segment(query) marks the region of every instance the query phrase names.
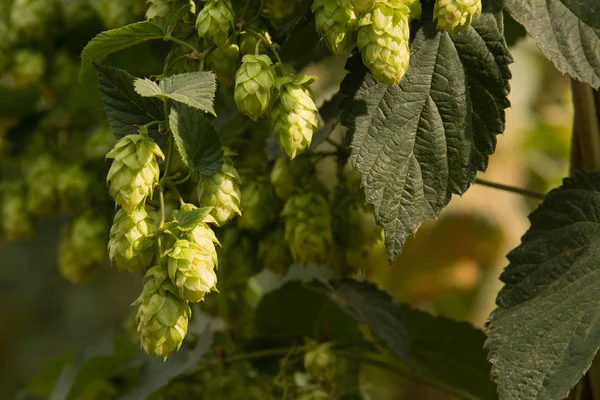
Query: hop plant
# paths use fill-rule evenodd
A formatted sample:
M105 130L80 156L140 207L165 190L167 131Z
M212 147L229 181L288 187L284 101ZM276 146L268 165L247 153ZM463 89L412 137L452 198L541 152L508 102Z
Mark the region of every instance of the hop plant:
M59 198L64 209L69 210L79 209L85 206L88 201L89 193L90 189L93 184L93 176L79 165L74 164L66 167L61 170L57 181L57 187Z
M279 94L274 104L272 112L273 128L280 145L288 156L293 159L298 153L303 151L310 145L314 131L318 125L318 110L314 101L312 93L308 86L316 78L305 76L295 76L291 73L278 80L277 85Z
M120 139L106 157L114 159L107 176L107 181L109 185L109 192L116 202L123 207L125 211L130 212L143 205L147 197L151 195L158 180L160 171L156 157L163 159L164 156L158 145L146 136L141 134L131 134Z
M113 0L98 0L92 3L96 9L102 21L107 28L114 29L134 22L144 15L146 8L146 0L140 0L120 1L116 2Z
M235 23L235 17L230 0L208 0L204 7L198 15L196 22L196 28L198 35L209 43L218 46L224 45L234 29Z
M137 330L141 341L141 345L145 352L165 359L173 352L179 349L187 332L189 319L192 314L188 304L178 296L177 291L169 279L165 268L158 266L154 266L145 273L143 292L133 304L139 306L136 318Z
M270 175L270 180L278 197L283 200L287 200L291 196L298 191L302 184L302 178L310 172L311 166L307 158L303 157L296 157L293 161L286 158L278 158L272 168Z
M199 202L201 206L209 207L213 207L211 214L214 218L216 225L221 226L233 218L237 214L241 214L240 207L241 195L239 186L240 182L239 173L235 168L231 159L232 152L226 148L224 150L225 157L221 169L211 176L202 175L197 188Z
M263 41L259 46L259 39L254 35L245 31L240 34L240 51L242 55L251 54L252 55L256 54L257 48L258 45L258 53L261 54L265 53L266 49ZM266 28L265 24L259 23L254 26L250 26L253 30L257 31L269 40L270 40L270 36Z
M283 276L287 271L292 262L292 257L287 243L284 238L284 232L278 229L270 232L260 241L258 251L258 256L265 268L267 268Z
M116 212L113 224L110 230L110 236L108 246L108 250L111 261L115 261L119 269L134 272L138 271L149 266L154 258L153 249L155 242L150 236L153 230L153 226L154 222L157 218L155 211L148 206L133 210L130 214L121 208Z
M198 222L195 227L185 233L184 238L192 243L197 245L212 256L215 266L218 265L218 259L215 245L220 245L220 244L214 232L207 223L215 223L214 217L209 214L203 218L203 221ZM181 205L180 210L175 212L190 212L198 209L195 205L188 203Z
M179 8L187 3L189 4L189 0L148 0L149 5L145 15L146 19L159 18L167 18L172 17Z
M176 287L180 296L188 301L194 302L198 302L203 300L206 294L216 289L217 277L215 271L215 260L213 254L196 244L186 240L178 240L166 254L168 265L168 272L169 276Z
M25 238L31 236L33 232L32 220L27 208L26 197L26 187L24 182L19 181L15 182L3 182L0 186L0 233L7 238L12 240Z
M285 236L291 251L294 260L305 262L325 262L332 242L331 217L328 203L326 199L319 194L312 192L308 192L290 197L285 204L282 214L286 218L285 225Z
M337 358L331 349L331 343L315 344L317 343L311 345L311 349L305 353L304 360L304 365L307 373L316 379L323 380L329 380L333 378L336 372L336 366Z
M211 71L215 73L219 82L224 85L231 83L239 66L240 52L239 46L231 39L228 39L223 45L219 46L210 53L207 58L207 65Z
M55 0L13 0L10 12L10 17L11 27L19 37L26 41L35 40L42 40L47 36L49 28L60 14L60 3Z
M315 0L312 4L312 10L315 15L315 25L317 31L325 41L328 47L336 56L350 51L353 45L354 39L354 32L358 21L356 13L347 0Z
M275 82L275 73L272 61L267 55L257 55L247 54L242 59L242 65L238 70L235 77L235 89L234 96L235 102L240 112L245 115L256 121L268 111Z
M74 220L71 225L64 233L59 252L59 263L61 274L67 279L73 283L79 283L87 280L94 268L103 262L107 258L106 249L106 239L109 229L107 221L102 217L92 212L88 212Z
M278 200L274 192L272 185L268 182L253 181L242 187L241 194L241 204L243 212L239 220L239 228L256 231L260 231L275 220L277 216L277 206Z
M379 81L386 84L397 84L403 77L408 67L410 58L409 41L409 25L411 10L404 2L392 3L387 0L375 4L372 10L363 16L359 22L359 26L357 42L364 63Z
M57 169L56 162L49 154L45 154L35 158L28 167L26 171L26 182L28 187L27 194L27 206L30 213L37 216L42 217L46 216L55 211L58 197L57 186Z
M434 8L434 19L437 19L437 23L438 27L452 34L457 34L461 31L468 28L471 24L474 15L481 14L482 8L481 0L436 0Z
M352 6L357 12L361 13L365 13L371 10L375 4L376 0L350 0Z
M44 55L40 52L28 49L22 49L17 51L14 56L13 77L17 86L22 87L26 87L38 84L40 83L44 75L46 68L46 60Z

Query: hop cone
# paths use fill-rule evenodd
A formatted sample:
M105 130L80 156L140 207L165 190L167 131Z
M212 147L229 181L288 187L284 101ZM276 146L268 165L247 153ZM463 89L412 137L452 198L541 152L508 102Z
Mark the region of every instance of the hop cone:
M376 1L377 0L350 0L351 4L355 11L359 12L360 13L364 13L370 11L373 7Z
M393 6L388 1L376 3L373 9L360 20L357 42L364 63L379 81L386 84L396 84L402 79L408 67L410 58L409 41L410 32L409 31L410 9L403 3Z
M106 258L106 239L109 229L107 222L104 218L98 216L90 211L74 220L71 225L64 234L60 247L59 256L59 263L61 274L67 279L73 283L79 283L85 281L96 266L103 262Z
M62 205L64 209L69 210L79 209L85 206L85 204L89 202L90 192L90 188L94 183L94 178L88 172L78 165L72 165L63 169L60 173L57 184L58 194L61 200Z
M124 137L118 141L113 149L105 157L114 159L107 176L107 181L109 185L109 192L116 202L123 207L125 211L130 212L143 205L147 197L151 195L159 177L160 171L156 157L165 158L158 145L144 135L132 134Z
M241 214L240 207L241 194L239 189L240 181L240 177L229 156L233 154L227 149L225 149L225 158L220 170L211 176L202 175L198 187L198 198L201 206L209 207L213 207L212 215L215 220L217 225L221 226L233 218L237 214Z
M207 64L211 71L215 73L219 82L224 85L231 83L239 66L240 52L239 46L230 38L227 42L213 50L207 57Z
M46 57L40 52L27 49L21 49L15 53L14 58L13 75L15 82L18 87L25 87L39 84L43 78L46 68Z
M273 128L280 145L288 156L293 159L297 153L301 152L309 146L312 140L312 136L314 131L318 125L318 111L311 92L308 86L313 80L313 78L304 76L298 76L294 78L287 77L287 82L280 85L279 94L273 108L272 112Z
M322 196L316 193L309 192L290 197L285 204L282 215L286 217L285 228L285 238L288 242L293 257L295 261L309 262L324 262L327 258L332 241L331 217L327 200Z
M234 29L235 21L235 16L232 9L232 6L229 0L208 0L208 1L198 15L196 22L196 29L200 37L204 39L210 44L215 44L217 47L223 45L227 40Z
M175 288L168 278L166 270L158 265L148 270L144 279L144 285L142 293L134 304L139 306L136 317L137 329L140 337L142 348L149 354L153 354L164 359L173 352L179 349L187 331L191 311L187 303L178 296Z
M157 218L153 209L147 206L144 208L135 209L129 214L123 209L119 209L116 214L110 232L108 247L109 254L111 261L115 261L119 269L134 272L138 271L149 266L154 258L154 242L149 236L153 229L153 223Z
M16 32L18 36L26 41L33 40L42 40L47 37L48 31L60 14L60 3L55 0L13 0L10 15L11 28ZM10 1L4 4L10 5Z
M315 0L312 4L312 10L315 15L315 24L317 32L321 35L330 50L336 55L349 52L352 48L354 39L353 34L358 22L356 14L348 2L348 0Z
M331 343L325 343L321 344L315 344L315 347L305 353L304 362L305 368L309 375L317 379L324 380L329 380L334 377L336 370L336 364L337 358L331 349Z
M261 239L260 243L259 243L258 256L265 268L267 268L281 275L285 274L292 263L292 257L287 243L284 238L284 233L278 230L274 230Z
M241 204L243 212L239 220L239 224L240 228L255 231L259 231L276 219L277 215L277 206L278 200L274 192L272 185L268 182L262 182L254 181L242 187L241 194Z
M267 55L256 55L248 54L243 57L241 66L237 72L235 78L235 87L234 98L238 108L241 113L250 117L251 119L256 120L265 114L268 110L275 81L275 73L272 61Z
M434 17L437 21L438 28L440 28L452 34L456 34L470 26L472 19L475 14L481 14L482 8L481 0L436 0L434 8Z
M184 240L178 240L166 254L168 262L168 274L174 284L177 288L180 296L190 302L198 302L204 299L205 295L216 288L217 277L215 271L215 263L213 254L194 243Z
M192 229L185 234L183 238L198 246L212 256L215 265L218 265L218 259L215 245L220 245L220 244L213 230L209 226L206 222L215 223L214 218L210 215L208 215ZM180 211L187 212L197 210L197 206L187 203L181 206Z
M55 211L58 197L57 188L57 183L56 175L58 171L55 160L50 155L43 155L33 160L26 170L26 182L28 187L27 196L27 204L30 214L42 217L46 216Z
M10 239L21 239L26 238L33 234L33 228L30 214L27 209L25 193L26 188L23 182L5 182L0 185L0 233Z
M287 200L291 196L298 191L301 186L303 177L309 174L311 165L305 157L296 157L293 161L286 158L278 158L275 162L270 175L270 180L278 197L283 200Z

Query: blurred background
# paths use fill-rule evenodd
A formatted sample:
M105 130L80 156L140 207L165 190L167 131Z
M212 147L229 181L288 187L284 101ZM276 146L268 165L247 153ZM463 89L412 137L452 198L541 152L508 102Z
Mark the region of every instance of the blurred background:
M41 2L17 16L14 3L36 3L16 0L2 0L0 12L0 178L4 184L24 177L31 193L44 184L43 175L25 173L15 160L37 159L40 149L46 147L49 135L60 141L62 133L75 154L65 159L85 169L96 183L103 183L105 167L103 156L112 143L102 112L94 77L89 75L78 81L78 56L85 43L98 32L143 19L146 8L144 1L72 0ZM109 325L119 329L132 311L130 306L141 290L141 277L119 272L104 261L80 284L71 283L78 278L60 272L61 243L69 234L66 223L72 218L72 207L62 204L58 213L36 216L35 221L15 221L17 231L29 222L36 234L23 240L0 240L0 398L12 398L26 389L34 393L44 393L42 374L52 370L48 365L61 362L81 346L93 342ZM480 328L492 309L500 284L498 276L506 264L505 254L516 245L528 226L527 214L537 206L537 200L475 184L463 197L455 196L436 221L427 221L407 244L402 255L393 266L389 266L381 243L368 250L362 275L378 283L397 299L429 312L468 322ZM498 138L498 146L483 177L491 181L534 190L543 193L557 186L567 174L572 113L568 78L558 73L517 26L512 23L506 26L513 56L511 93L505 134ZM106 63L124 68L134 75L145 76L161 70L164 51L160 46L140 45L133 50L113 55ZM343 77L344 58L328 57L317 65L309 65L304 72L321 78L313 87L320 104L335 93ZM360 374L372 399L396 399L406 384L366 368ZM335 176L335 164L324 162L319 164L319 175L326 186ZM112 207L105 194L98 193L94 206L109 215ZM85 163L77 158L82 148L90 153ZM424 395L430 389L418 388L421 398L434 398ZM344 132L339 129L333 133L340 139ZM5 225L8 214L0 214Z

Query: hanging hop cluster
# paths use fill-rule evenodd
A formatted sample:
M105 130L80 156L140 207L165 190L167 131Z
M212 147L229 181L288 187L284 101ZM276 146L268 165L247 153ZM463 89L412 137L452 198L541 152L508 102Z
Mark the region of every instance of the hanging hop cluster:
M452 34L457 34L461 31L469 27L474 16L482 13L482 7L481 0L437 0L434 7L434 17L437 21L438 27Z
M312 5L312 10L315 15L315 24L317 32L319 33L332 53L338 55L349 52L352 48L354 44L354 35L358 20L356 12L348 0L315 0Z

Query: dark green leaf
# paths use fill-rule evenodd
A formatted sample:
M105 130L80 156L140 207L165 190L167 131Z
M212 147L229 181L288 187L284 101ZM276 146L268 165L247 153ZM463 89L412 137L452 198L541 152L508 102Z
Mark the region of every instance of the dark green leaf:
M213 336L210 329L206 329L199 337L193 350L187 350L183 348L173 354L165 361L154 358L146 363L143 369L141 378L137 385L125 395L120 398L120 400L132 400L145 399L149 396L168 384L171 379L175 378L196 366L199 361L208 351L212 343Z
M82 62L80 73L80 78L90 66L92 62L100 63L110 54L150 40L163 39L166 35L164 23L155 20L140 22L128 25L115 29L102 32L95 37L86 45L81 54Z
M415 232L427 217L436 217L454 193L461 194L467 190L477 171L487 168L488 157L495 149L496 135L504 131L504 109L509 106L508 98L510 73L508 66L512 61L498 23L502 17L486 10L466 31L454 36L437 30L432 21L417 29L411 45L411 62L406 75L399 85L390 86L378 83L367 71L358 57L351 58L346 66L349 72L342 85L342 91L347 97L343 104L343 124L349 128L348 143L352 150L353 165L361 172L367 201L374 205L377 222L384 227L389 260L393 261L400 253L406 239Z
M577 173L575 177L566 179L561 187L550 192L540 206L530 215L531 227L522 239L522 243L507 255L510 263L501 276L504 286L497 298L498 307L490 317L487 347L494 377L499 382L498 386L501 399L537 399L558 400L564 398L589 367L600 345L600 307L600 222L600 173Z
M179 210L174 213L174 218L178 225L178 228L183 231L188 231L194 229L199 223L204 221L207 216L209 215L213 208L214 207L204 207L188 211L183 211Z
M177 147L184 163L191 169L207 175L213 175L221 167L223 160L223 151L217 134L209 118L204 112L181 103L176 102L172 104L169 118L169 124L174 136Z
M137 126L145 125L153 121L159 120L165 120L161 100L153 98L144 98L135 92L133 83L135 78L122 70L112 67L95 64L98 74L98 82L104 107L109 123L114 134L119 138L131 134L137 133Z
M211 72L190 72L171 76L160 81L159 85L147 79L136 79L134 84L136 92L145 97L158 97L164 99L168 98L173 100L215 115L213 106L216 87L216 80L215 75Z
M375 335L402 361L404 373L408 376L425 382L440 389L467 399L496 399L495 388L489 378L489 366L486 362L485 354L482 348L485 337L483 333L468 324L434 316L394 302L389 294L378 289L372 284L351 280L331 281L328 296L343 310L361 322L367 324Z
M535 41L545 56L551 60L559 71L569 74L577 79L588 83L596 88L600 87L600 2L596 0L505 0L505 4L515 20L524 26L528 33Z

